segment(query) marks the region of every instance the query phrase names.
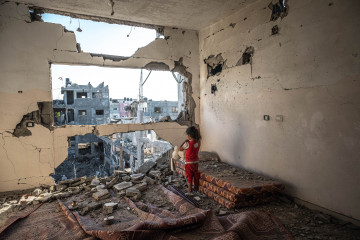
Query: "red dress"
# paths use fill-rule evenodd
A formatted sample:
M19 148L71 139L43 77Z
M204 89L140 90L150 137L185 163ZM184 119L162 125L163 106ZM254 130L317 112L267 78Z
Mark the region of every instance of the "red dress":
M199 186L199 180L198 163L199 161L198 154L200 147L200 141L196 142L197 141L189 141L188 143L188 147L185 154L185 171L187 178L188 183L191 183L194 179L194 186Z

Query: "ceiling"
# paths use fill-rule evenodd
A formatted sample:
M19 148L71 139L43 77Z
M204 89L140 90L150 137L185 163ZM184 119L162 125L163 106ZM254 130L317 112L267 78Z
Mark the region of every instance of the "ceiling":
M244 7L254 1L248 0L61 0L18 0L15 2L22 2L30 5L47 9L79 14L109 18L125 21L162 26L168 26L188 29L199 30L214 23ZM113 4L113 15L111 15L112 11Z

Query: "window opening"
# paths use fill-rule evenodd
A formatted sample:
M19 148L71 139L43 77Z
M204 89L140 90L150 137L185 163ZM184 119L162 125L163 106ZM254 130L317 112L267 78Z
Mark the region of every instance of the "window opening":
M87 115L87 111L85 110L79 110L78 113L78 115L85 116Z
M158 121L164 117L169 117L173 120L177 119L184 105L183 81L186 81L184 77L176 73L176 82L173 75L170 71L151 71L137 69L112 68L89 66L74 66L55 64L51 64L52 84L53 106L54 112L53 117L55 126L68 125L96 125L112 123L142 123ZM140 84L141 71L143 71L143 85ZM142 87L142 98L139 100L140 85ZM149 76L146 80L145 76Z
M162 112L161 107L154 107L154 112L157 113L161 113Z
M87 92L77 92L77 98L87 98Z
M96 110L96 115L104 115L104 110Z

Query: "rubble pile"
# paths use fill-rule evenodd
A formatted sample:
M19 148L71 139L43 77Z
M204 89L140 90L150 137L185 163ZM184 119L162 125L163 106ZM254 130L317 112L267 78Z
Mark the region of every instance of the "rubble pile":
M156 186L161 185L166 186L170 183L174 184L178 186L186 184L185 180L182 178L175 177L169 167L167 162L160 158L158 161L147 161L140 167L136 173L115 170L113 175L101 178L95 176L89 177L85 177L60 181L56 184L52 186L44 186L37 188L31 193L21 196L20 200L15 200L5 201L6 199L1 199L0 211L3 212L15 209L21 210L28 206L53 201L58 199L66 203L69 210L76 211L81 215L86 215L94 211L102 211L107 217L106 224L110 224L112 220L111 216L107 216L118 209L120 200L125 197L135 201L140 201L158 206L166 206L166 198L160 200L161 193L157 192Z
M108 227L120 227L126 229L133 226L134 222L141 217L129 202L129 199L136 204L137 208L149 215L153 211L154 206L176 217L182 217L182 213L176 209L160 186L173 185L185 193L188 186L184 177L173 173L170 169L166 159L161 158L156 161L147 161L134 173L123 171L115 171L112 176L100 178L93 176L61 181L52 186L42 186L24 194L16 195L0 196L0 226L3 226L6 219L12 212L23 211L28 208L32 209L42 203L59 200L61 204L78 216L85 219L89 219L99 226ZM351 239L359 229L348 223L337 220L325 214L308 210L299 206L285 197L278 196L278 200L261 207L276 216L294 236L324 236L329 233L339 236L347 236ZM231 177L248 181L268 181L268 178L249 172L228 166L214 158L209 161L202 161L201 168L208 169L216 178ZM203 193L195 191L184 195L196 202L200 209L211 209L217 216L221 216L255 210L260 210L252 207L228 209ZM336 229L336 233L332 229Z

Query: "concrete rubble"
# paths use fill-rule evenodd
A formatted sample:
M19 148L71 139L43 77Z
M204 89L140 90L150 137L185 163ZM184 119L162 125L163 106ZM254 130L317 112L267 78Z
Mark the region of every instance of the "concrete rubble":
M161 191L156 190L161 185L165 186L169 184L180 189L185 193L187 186L185 178L179 175L174 174L169 170L169 166L159 162L149 169L147 174L141 173L134 174L123 171L115 171L112 176L101 178L89 177L85 177L63 181L58 184L51 186L43 186L31 191L31 195L25 194L16 200L6 201L6 198L0 198L0 214L7 212L23 211L27 207L32 208L39 204L54 201L58 199L65 203L68 209L78 213L82 216L88 216L96 219L106 225L111 225L122 220L120 216L125 216L129 212L134 210L124 203L126 199L143 203L138 207L147 213L149 210L148 204L170 211L174 210L172 206L167 202L165 195L160 194ZM304 212L304 208L300 207L293 207L294 203L282 195L278 199L284 205L282 207L284 214L279 216L284 225L296 234L298 230L292 227L293 220L289 220L283 216L305 217L311 220L311 226L306 225L306 229L311 229L311 227L323 226L333 224L335 219L323 213L318 213L312 214ZM234 213L241 212L241 209L228 210L203 194L197 191L185 194L187 198L191 199L205 209L213 209L215 214L219 216L223 216ZM220 174L229 174L234 171L232 168L228 169L219 168ZM276 209L280 208L279 201L273 204ZM354 226L348 223L343 223L350 227ZM265 206L267 208L273 208Z
M163 160L159 160L159 164L153 161L147 161L140 167L138 172L133 174L125 171L115 171L112 176L102 178L92 177L84 177L60 181L56 184L51 186L44 186L40 188L37 188L31 192L31 195L25 194L18 200L13 200L9 202L3 202L0 211L4 212L20 206L35 205L60 199L65 200L70 197L82 193L89 198L91 202L85 205L81 201L77 203L69 204L68 208L73 211L77 210L82 216L101 207L106 214L110 214L119 207L117 202L108 202L102 203L102 201L109 201L111 196L112 191L118 198L128 197L134 200L139 200L141 197L141 192L147 190L149 185L160 184L164 184L168 182L168 176L171 171L169 171L168 166ZM109 218L104 222L111 222L111 218Z

